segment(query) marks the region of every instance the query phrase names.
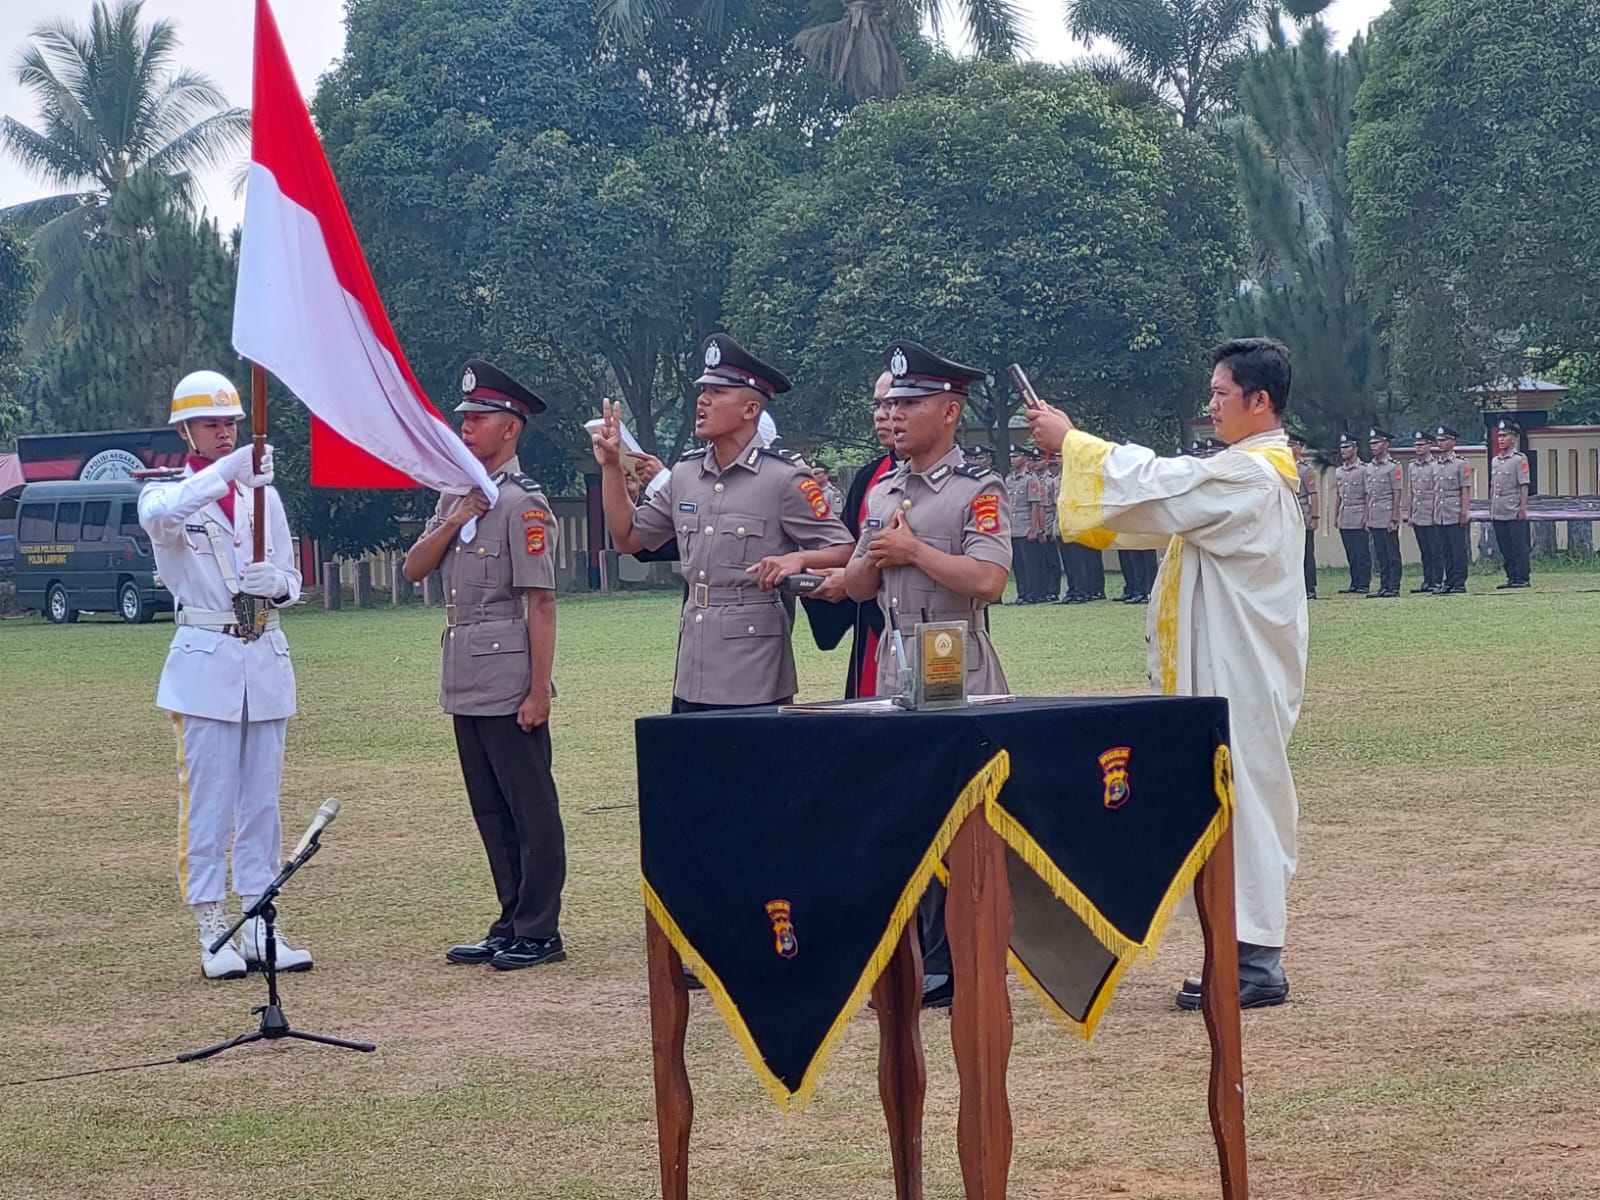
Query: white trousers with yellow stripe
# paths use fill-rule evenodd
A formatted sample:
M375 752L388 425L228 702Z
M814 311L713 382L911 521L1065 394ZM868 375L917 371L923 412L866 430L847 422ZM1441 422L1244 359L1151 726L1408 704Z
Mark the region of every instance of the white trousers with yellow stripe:
M173 713L177 744L179 795L179 882L189 905L220 901L226 896L228 850L232 848L234 891L240 895L260 895L280 870L281 832L279 801L287 720L231 722Z

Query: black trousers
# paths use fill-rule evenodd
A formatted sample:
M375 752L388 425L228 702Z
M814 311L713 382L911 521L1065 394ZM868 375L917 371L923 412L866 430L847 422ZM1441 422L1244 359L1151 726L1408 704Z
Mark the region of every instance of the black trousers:
M1305 534L1305 544L1303 562L1303 569L1305 589L1308 597L1316 595L1317 579L1317 573L1315 555L1315 531L1307 530Z
M1345 529L1341 528L1339 532L1345 550L1350 573L1350 591L1366 592L1370 587L1372 565L1369 538L1365 529Z
M1502 558L1508 581L1514 583L1528 583L1531 577L1531 524L1525 520L1495 521L1493 523L1497 548Z
M1429 588L1439 586L1443 580L1444 552L1439 536L1439 526L1412 526L1416 537L1422 562L1423 586Z
M1435 537L1441 559L1442 583L1446 588L1465 588L1469 558L1469 526L1464 524L1436 526Z
M924 975L951 975L953 969L945 922L946 886L937 879L932 879L919 902L917 916L918 935L922 954Z
M1030 544L1025 537L1013 536L1011 540L1013 555L1012 568L1016 586L1016 597L1020 600L1032 600L1035 595L1032 574L1033 559L1028 550Z
M1123 576L1124 596L1150 596L1157 568L1157 552L1153 550L1118 550L1119 567Z
M1059 597L1061 584L1061 560L1056 548L1060 539L1047 538L1044 542L1027 542L1033 562L1032 570L1037 597L1043 599Z
M1401 558L1398 532L1383 528L1371 530L1374 565L1378 573L1382 592L1398 593L1401 579Z
M1077 543L1065 545L1069 591L1091 598L1103 598L1105 593L1105 582L1102 552Z
M566 874L564 833L551 766L551 744L548 725L524 733L514 714L491 716L453 716L457 749L471 809L487 853L501 912L489 929L490 936L548 938L559 933L560 902Z

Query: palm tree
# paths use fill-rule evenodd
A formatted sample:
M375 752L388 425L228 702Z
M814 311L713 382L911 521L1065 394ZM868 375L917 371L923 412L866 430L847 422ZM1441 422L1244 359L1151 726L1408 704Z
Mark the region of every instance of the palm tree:
M941 40L948 34L967 43L981 57L1009 59L1025 48L1020 9L1015 0L822 0L813 10L812 23L797 31L792 42L811 63L823 69L856 100L895 96L907 86L908 70L900 48L905 38L917 36L926 25ZM643 38L652 21L672 16L694 20L709 35L717 35L732 19L729 0L599 0L599 13L602 29L629 42Z
M0 124L0 148L36 176L62 189L58 194L0 209L0 221L30 233L34 253L44 269L44 282L29 329L34 337L66 304L84 248L109 200L139 172L155 172L167 181L178 204L193 207L196 172L217 165L242 147L248 135L249 111L227 107L223 93L206 75L172 67L178 40L172 21L140 22L142 0L121 0L115 5L96 0L87 29L59 19L38 27L20 57L16 77L34 96L42 126L36 129L8 116Z
M1086 44L1101 38L1117 47L1130 70L1163 93L1176 111L1183 127L1194 128L1227 98L1254 33L1265 23L1275 27L1280 10L1303 22L1328 8L1333 0L1065 0L1068 31Z

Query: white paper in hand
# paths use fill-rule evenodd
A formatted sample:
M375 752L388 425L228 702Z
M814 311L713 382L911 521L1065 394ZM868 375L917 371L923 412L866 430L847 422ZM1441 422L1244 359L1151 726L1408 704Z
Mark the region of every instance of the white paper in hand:
M643 450L626 425L619 421L618 428L622 443L623 453L621 457L621 464L626 473L637 478L637 468L635 462L630 458L630 454L644 454ZM596 418L586 422L585 427L591 434L599 431L604 425L603 418Z

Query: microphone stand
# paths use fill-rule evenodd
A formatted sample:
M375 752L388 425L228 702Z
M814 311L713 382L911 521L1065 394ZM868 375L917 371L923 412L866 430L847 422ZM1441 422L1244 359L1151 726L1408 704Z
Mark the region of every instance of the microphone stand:
M262 1040L291 1038L364 1052L375 1051L374 1044L292 1029L282 1010L278 994L275 926L276 912L275 901L285 883L320 850L320 829L311 839L307 847L282 868L278 876L236 922L209 947L210 953L217 953L250 918L259 916L265 924L265 973L268 989L267 1004L252 1007L251 1014L261 1014L259 1028L201 1049L177 1054L177 1062L190 1062L214 1056L232 1048Z

